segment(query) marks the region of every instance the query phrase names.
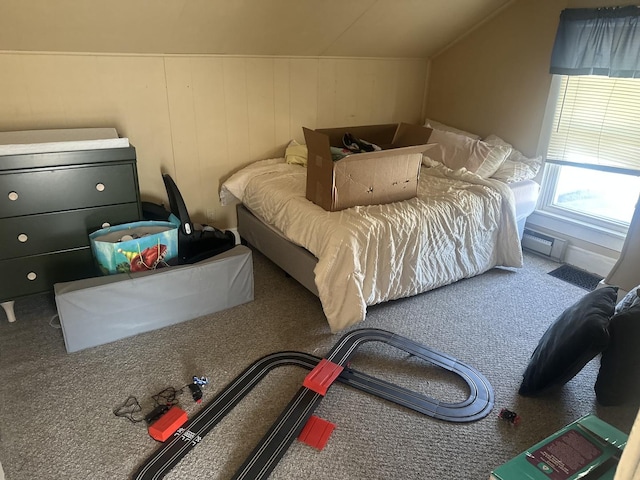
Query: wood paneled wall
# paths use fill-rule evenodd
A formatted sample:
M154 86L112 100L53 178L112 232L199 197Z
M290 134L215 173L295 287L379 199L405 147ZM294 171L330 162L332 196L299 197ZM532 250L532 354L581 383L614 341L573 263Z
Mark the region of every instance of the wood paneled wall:
M236 225L234 208L219 206L218 192L222 182L241 167L255 160L280 156L291 139L303 141L301 126L313 128L395 122L420 123L428 64L423 59L379 59L295 57L94 55L24 53L6 52L0 56L0 131L52 128L115 127L121 136L128 137L137 150L141 192L144 200L167 202L160 172L167 172L177 181L194 221L212 222L223 229Z

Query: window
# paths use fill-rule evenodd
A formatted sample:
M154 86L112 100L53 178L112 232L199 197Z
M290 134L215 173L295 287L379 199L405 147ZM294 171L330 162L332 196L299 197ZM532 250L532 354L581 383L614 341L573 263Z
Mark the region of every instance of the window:
M625 235L640 193L640 79L593 76L555 76L554 81L557 98L548 145L542 192L539 208L544 212L590 228Z

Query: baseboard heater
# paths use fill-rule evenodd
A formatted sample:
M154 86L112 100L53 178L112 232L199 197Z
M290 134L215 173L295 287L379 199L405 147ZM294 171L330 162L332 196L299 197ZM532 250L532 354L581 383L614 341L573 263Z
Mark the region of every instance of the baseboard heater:
M563 239L557 238L532 230L525 228L524 231L522 241L522 247L527 250L550 258L556 261L561 261L563 256L567 241Z

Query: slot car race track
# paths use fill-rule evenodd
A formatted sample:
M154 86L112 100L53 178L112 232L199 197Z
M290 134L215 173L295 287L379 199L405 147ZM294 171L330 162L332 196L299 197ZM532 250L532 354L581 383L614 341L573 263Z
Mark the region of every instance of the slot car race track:
M413 391L349 368L344 368L336 380L341 383L440 420L459 423L475 421L488 415L494 404L492 387L483 375L473 368L445 354L437 352L409 339L384 330L376 329L358 329L344 335L325 358L337 365L345 367L363 343L377 341L390 345L460 376L468 385L470 393L466 400L456 403L442 402ZM273 369L280 366L293 365L313 370L323 359L301 352L278 352L264 357L255 362L240 374L201 410L160 447L139 469L133 478L137 480L161 479L193 448ZM298 435L324 396L304 386L296 394L282 413L233 477L235 479L263 479L268 477L293 441Z

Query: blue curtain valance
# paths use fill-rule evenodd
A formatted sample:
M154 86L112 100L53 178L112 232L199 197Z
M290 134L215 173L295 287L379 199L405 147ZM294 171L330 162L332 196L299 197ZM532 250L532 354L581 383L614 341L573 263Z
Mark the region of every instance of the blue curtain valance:
M550 73L565 75L602 75L612 77L640 78L640 7L634 6L590 9L566 9L562 11L559 25L552 53Z

